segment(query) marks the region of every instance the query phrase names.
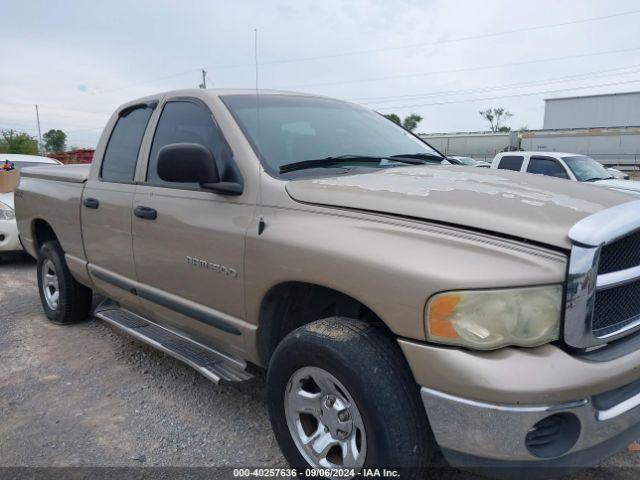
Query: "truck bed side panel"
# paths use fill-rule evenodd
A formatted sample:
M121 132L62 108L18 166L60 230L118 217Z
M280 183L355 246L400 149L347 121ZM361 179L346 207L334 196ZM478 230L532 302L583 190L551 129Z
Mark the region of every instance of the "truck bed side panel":
M70 271L79 282L90 285L90 281L86 268L86 260L81 233L80 222L80 205L84 183L80 183L50 180L26 176L22 176L15 194L15 199L18 227L23 245L29 254L36 257L39 246L35 237L35 226L37 220L42 220L51 226L66 255Z

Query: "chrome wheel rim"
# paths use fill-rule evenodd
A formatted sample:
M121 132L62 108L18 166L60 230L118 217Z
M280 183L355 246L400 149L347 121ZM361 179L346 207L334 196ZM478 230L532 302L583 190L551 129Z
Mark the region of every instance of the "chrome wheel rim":
M366 456L366 437L363 421L358 409L349 392L331 373L316 367L303 367L295 372L289 380L285 394L285 412L288 428L296 446L303 457L313 468L352 469L358 470L363 467Z
M59 303L59 285L58 278L55 266L51 260L47 259L43 264L41 273L42 287L46 303L51 310L56 310Z

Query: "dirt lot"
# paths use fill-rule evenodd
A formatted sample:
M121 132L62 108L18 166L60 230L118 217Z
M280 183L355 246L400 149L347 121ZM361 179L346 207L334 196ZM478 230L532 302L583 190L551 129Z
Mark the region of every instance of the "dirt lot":
M271 432L264 399L264 376L258 373L254 379L241 384L215 385L179 362L121 334L106 324L96 320L65 327L49 324L41 311L35 280L35 264L28 257L0 261L0 467L126 467L177 466L187 467L286 466ZM608 461L605 467L573 475L572 479L632 479L640 472L640 453L623 452ZM444 471L439 477L466 479L474 477L467 473ZM0 470L0 477L6 478L8 470ZM51 472L39 471L45 478ZM209 475L217 470L205 469Z

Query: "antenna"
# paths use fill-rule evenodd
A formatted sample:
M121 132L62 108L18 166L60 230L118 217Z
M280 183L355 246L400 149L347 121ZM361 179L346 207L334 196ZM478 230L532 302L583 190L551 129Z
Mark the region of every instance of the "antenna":
M206 83L206 77L207 71L203 68L201 69L202 77L202 82L199 86L199 88L204 89L206 89L207 88Z
M42 140L41 129L39 115L38 106L36 103L35 107L37 123L38 132L39 140L39 147L41 156L44 152Z
M254 51L255 73L255 86L256 94L258 94L259 84L259 80L258 57L258 29L254 27Z

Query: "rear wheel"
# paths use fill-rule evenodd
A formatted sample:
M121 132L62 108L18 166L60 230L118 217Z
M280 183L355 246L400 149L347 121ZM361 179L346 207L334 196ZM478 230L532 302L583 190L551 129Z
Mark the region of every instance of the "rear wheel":
M44 243L40 249L37 262L38 283L41 302L45 313L49 320L55 323L62 324L76 323L87 318L90 311L92 300L92 291L75 280L71 274L64 258L63 250L56 240Z
M280 447L292 467L303 470L307 468L345 470L356 473L365 468L385 468L402 469L404 474L419 475L422 467L429 465L437 451L419 394L419 390L397 345L374 326L366 323L346 318L329 318L303 326L289 334L276 349L270 362L267 381L268 400L271 422Z

